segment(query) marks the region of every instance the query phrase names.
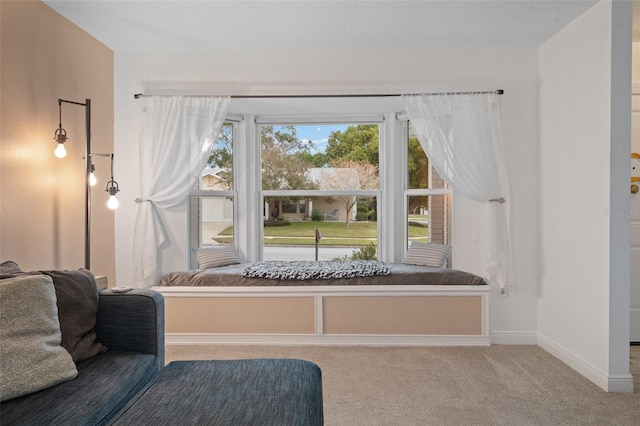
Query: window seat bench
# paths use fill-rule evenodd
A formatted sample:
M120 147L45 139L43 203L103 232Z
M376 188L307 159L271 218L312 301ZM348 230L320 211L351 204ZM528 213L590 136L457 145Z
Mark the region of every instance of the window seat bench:
M164 295L166 308L166 340L168 344L227 343L266 344L357 345L490 345L489 300L490 288L482 278L460 271L440 268L416 267L409 265L390 265L391 275L332 280L291 281L240 277L239 271L244 270L247 264L198 271L175 272L166 274L160 282L166 284L153 288Z

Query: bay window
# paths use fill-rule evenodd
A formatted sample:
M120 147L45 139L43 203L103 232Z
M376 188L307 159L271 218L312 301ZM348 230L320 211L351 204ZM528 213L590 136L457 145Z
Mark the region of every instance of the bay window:
M190 268L198 267L193 254L198 247L222 244L234 245L247 263L262 260L315 260L316 229L320 235L318 260L360 258L364 255L388 262L400 262L411 241L452 244L452 191L432 167L406 119L396 119L397 108L378 114L358 114L352 109L351 113L295 116L283 115L258 116L234 111L234 119L225 124L199 180L190 193L189 212Z

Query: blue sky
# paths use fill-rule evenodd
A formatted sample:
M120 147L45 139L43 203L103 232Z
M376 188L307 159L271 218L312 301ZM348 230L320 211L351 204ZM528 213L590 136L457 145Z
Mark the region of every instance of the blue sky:
M311 125L296 125L297 135L300 140L309 140L313 142L317 151L321 152L325 151L329 135L334 131L345 131L349 125L347 124L315 124Z

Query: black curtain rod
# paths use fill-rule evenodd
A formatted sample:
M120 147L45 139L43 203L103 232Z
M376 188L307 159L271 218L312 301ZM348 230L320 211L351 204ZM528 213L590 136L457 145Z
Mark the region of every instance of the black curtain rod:
M398 97L403 95L401 94L341 94L337 95L332 95L231 95L230 98L235 99L251 99L274 98L360 98L383 97ZM450 92L425 93L425 95L450 95L473 94L495 94L500 95L504 94L504 90L498 88L497 90L487 91ZM135 99L139 99L143 97L152 96L139 93L133 95ZM190 95L193 96L210 96L208 95Z

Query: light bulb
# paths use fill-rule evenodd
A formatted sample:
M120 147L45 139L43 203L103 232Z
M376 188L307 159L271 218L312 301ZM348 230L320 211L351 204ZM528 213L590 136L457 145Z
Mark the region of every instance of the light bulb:
M117 209L119 205L119 201L117 199L115 195L111 195L107 203L108 208L113 209Z
M64 158L66 155L66 150L63 143L58 143L57 147L54 152L55 156L59 158Z
M94 173L92 171L89 176L89 185L91 186L95 186L97 184L97 180Z

